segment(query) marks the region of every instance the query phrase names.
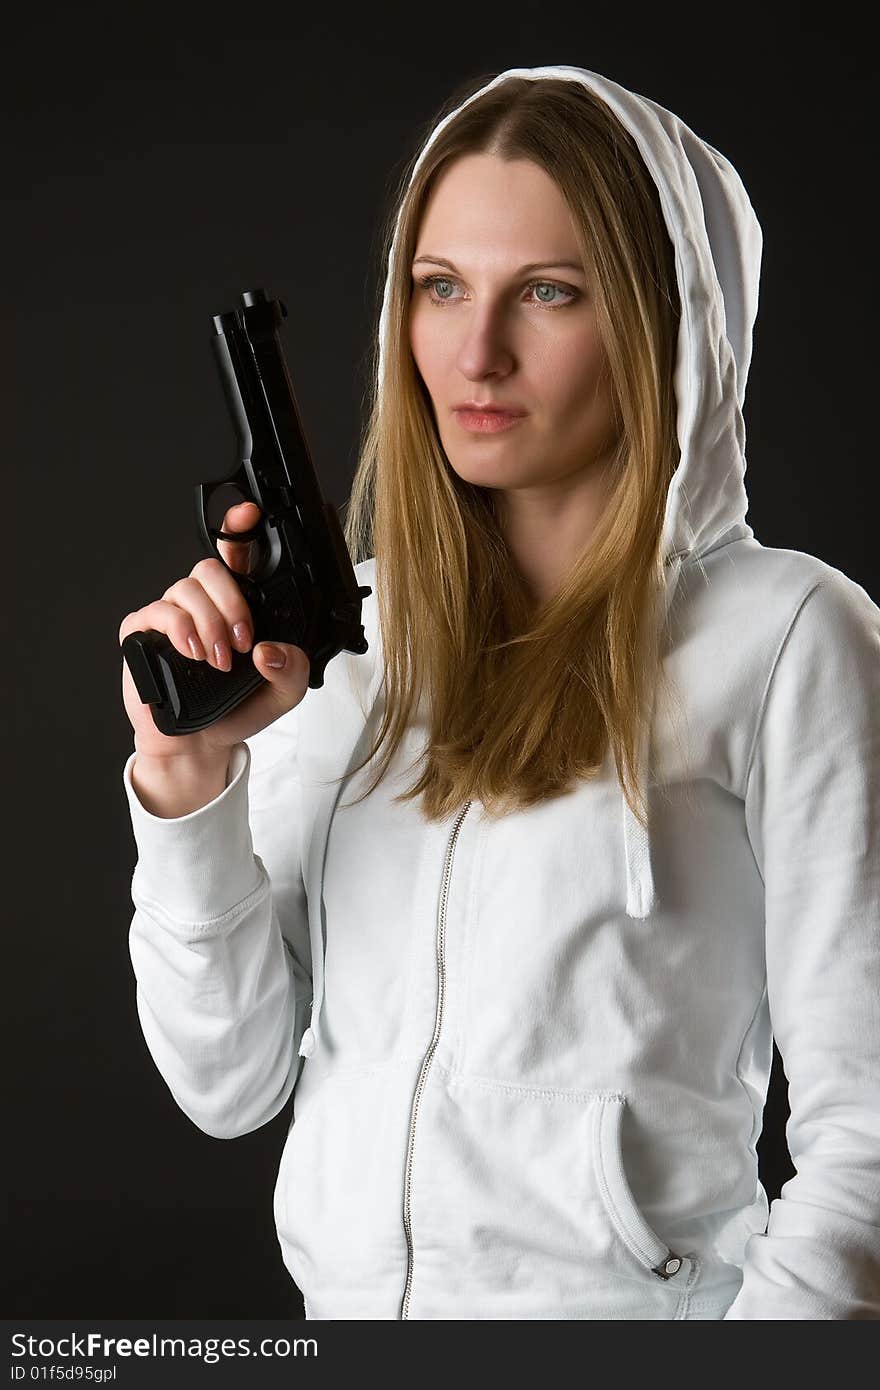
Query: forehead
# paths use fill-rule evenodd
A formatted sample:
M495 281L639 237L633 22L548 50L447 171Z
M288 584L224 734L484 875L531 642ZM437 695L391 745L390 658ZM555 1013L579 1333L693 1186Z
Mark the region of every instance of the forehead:
M549 254L577 259L579 250L574 219L557 184L543 168L529 160L504 161L497 157L483 154L464 156L442 171L433 187L422 216L416 239L416 255L429 251L461 263L459 257L485 265L542 260Z

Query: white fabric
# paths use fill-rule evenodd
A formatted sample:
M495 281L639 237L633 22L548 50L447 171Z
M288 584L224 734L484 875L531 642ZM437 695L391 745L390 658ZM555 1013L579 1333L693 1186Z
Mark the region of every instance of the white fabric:
M665 513L665 665L684 712L656 700L647 754L648 832L629 811L613 770L562 797L491 823L477 801L439 826L392 797L410 785L427 730L416 720L385 782L358 807L371 767L333 785L361 756L381 710L375 559L355 567L374 592L363 606L369 653L338 656L295 711L234 750L228 788L205 808L174 821L150 815L123 774L137 848L130 944L141 1024L151 1054L180 1108L206 1133L231 1138L268 1122L297 1090L274 1197L281 1252L313 1318L880 1318L880 609L857 583L813 555L761 546L746 521L743 407L758 292L762 234L733 166L663 107L585 69L510 69L533 80L559 75L591 85L630 130L657 184L674 248L683 308L676 372L680 461ZM755 1159L775 1034L790 1083L789 1147L798 1172L769 1210Z

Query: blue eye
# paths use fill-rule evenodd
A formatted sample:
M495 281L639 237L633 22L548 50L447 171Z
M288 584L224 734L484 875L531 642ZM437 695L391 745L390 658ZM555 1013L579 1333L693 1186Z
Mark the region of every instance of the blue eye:
M562 303L552 303L542 299L534 301L549 309L565 307L579 297L579 292L550 281L540 280L533 280L527 285L527 289L547 288L568 297ZM417 283L420 287L432 290L439 284L446 284L455 285L459 282L450 276L433 275L424 277L417 277ZM429 295L429 302L436 305L443 305L457 302L448 296L438 296L434 292Z
M437 276L429 277L417 281L422 287L434 289L437 284L449 284L453 283L447 277ZM430 297L433 302L448 302L447 296L441 296L438 300L433 292Z

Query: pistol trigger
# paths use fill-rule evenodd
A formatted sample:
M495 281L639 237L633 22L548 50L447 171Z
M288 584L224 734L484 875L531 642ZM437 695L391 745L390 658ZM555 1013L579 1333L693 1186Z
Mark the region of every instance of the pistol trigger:
M232 534L219 530L212 529L212 535L217 539L232 542L245 542L256 538L262 534L262 526L259 524L247 531Z

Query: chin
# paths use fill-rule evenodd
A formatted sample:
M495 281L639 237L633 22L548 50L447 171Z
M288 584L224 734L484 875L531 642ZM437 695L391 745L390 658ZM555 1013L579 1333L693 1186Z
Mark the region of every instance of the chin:
M503 463L496 463L492 466L478 462L458 463L447 454L447 460L454 473L464 482L476 486L493 488L508 488L528 485L528 480L515 478L510 469L504 467Z

